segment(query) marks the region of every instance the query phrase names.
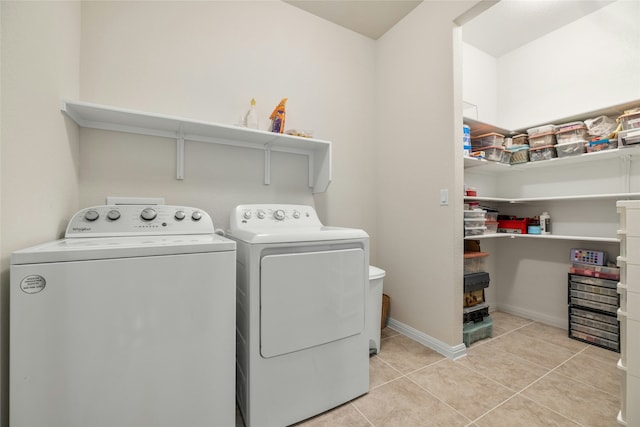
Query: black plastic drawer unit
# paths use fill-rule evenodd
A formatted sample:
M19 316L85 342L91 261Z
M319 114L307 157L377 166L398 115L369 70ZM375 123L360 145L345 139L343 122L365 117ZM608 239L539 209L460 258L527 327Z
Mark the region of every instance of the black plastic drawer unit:
M573 274L569 274L568 287L568 297L569 309L568 313L569 337L618 352L620 351L620 340L619 323L617 319L617 310L619 306L619 298L616 281Z

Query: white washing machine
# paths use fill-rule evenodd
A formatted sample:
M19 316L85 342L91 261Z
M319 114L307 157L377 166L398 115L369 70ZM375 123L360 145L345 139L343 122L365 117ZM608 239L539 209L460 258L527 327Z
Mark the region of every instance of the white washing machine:
M70 221L64 239L14 252L11 257L10 286L10 426L15 427L53 426L84 427L233 426L235 421L235 242L215 234L212 221L206 212L189 207L161 206L99 206L81 210Z
M313 207L297 205L240 205L231 213L229 237L237 241L237 324L236 389L238 404L247 427L283 427L316 415L368 392L369 384L369 339L365 321L369 287L369 237L363 230L322 226Z

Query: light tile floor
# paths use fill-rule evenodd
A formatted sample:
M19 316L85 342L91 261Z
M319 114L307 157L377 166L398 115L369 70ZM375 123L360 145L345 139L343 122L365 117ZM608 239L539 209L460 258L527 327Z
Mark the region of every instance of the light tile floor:
M501 312L493 312L493 337L472 344L464 358L453 361L388 328L382 330L381 353L370 358L370 392L339 407L295 425L301 427L389 427L446 426L503 427L566 426L617 427L616 417L620 406L620 374L616 367L619 354L568 338L566 331ZM237 415L236 426L243 426L241 418Z

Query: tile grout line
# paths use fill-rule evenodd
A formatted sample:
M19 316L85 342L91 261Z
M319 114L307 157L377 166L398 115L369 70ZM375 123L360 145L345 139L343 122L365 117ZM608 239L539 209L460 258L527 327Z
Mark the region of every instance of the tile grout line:
M523 395L522 392L526 390L543 379L545 377L578 355L585 351L588 347L588 345L570 357L551 369L519 391L514 390L500 383L481 373L476 373L488 379L497 383L513 392L512 395L496 405L492 408L473 420L472 423L476 423L478 420L487 415L492 411L503 405L517 396L524 398L531 401L560 416L581 426L583 426L583 424L536 401ZM532 324L537 323L531 320L530 322L508 331L503 334L489 340L486 343L488 343L500 338L511 334ZM519 359L523 359L516 355L512 355L507 351L501 350L510 357L516 357ZM548 368L529 361L528 362L545 369L549 369ZM465 366L466 369L472 370L471 369ZM485 343L480 343L480 345L485 344ZM558 375L562 375L559 372Z

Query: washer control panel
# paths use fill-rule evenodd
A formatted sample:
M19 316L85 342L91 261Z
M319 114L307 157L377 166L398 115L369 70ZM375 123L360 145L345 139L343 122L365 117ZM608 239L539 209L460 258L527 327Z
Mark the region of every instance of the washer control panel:
M244 229L271 229L274 227L317 227L322 225L313 207L305 205L256 204L251 204L247 205L239 205L232 211L230 219L230 226L231 230Z
M203 234L212 234L215 230L210 216L204 211L193 207L160 205L104 205L85 208L75 214L68 224L65 237L93 237L139 235Z

